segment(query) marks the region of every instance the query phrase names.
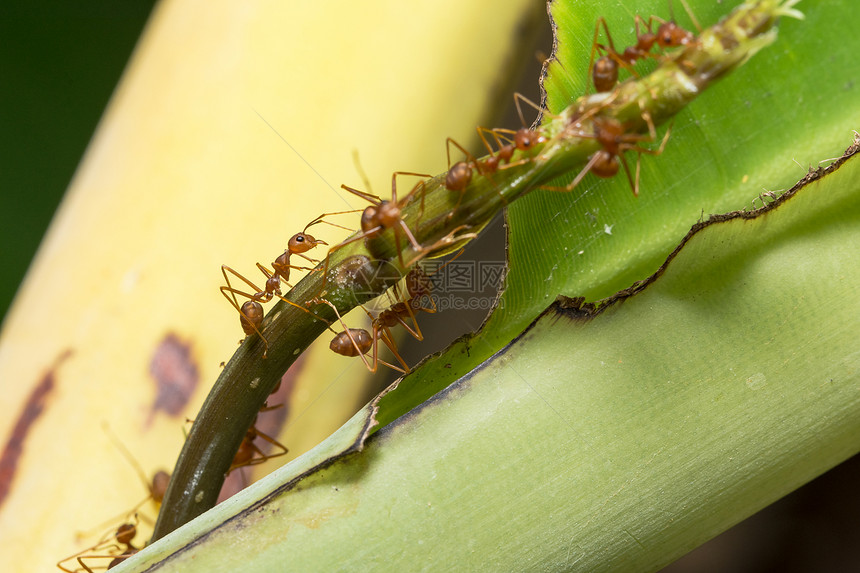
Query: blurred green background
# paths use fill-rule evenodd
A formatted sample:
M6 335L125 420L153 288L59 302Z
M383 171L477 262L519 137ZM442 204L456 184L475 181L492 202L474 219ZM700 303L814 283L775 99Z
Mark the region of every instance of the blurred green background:
M13 1L0 4L0 83L0 199L0 317L4 317L55 210L80 160L154 5L154 0L123 2L107 0L90 0L83 2ZM56 288L62 289L63 277L57 277Z

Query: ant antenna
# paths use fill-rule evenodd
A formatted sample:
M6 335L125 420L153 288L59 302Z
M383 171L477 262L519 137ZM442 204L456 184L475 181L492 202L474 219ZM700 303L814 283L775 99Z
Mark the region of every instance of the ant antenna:
M353 148L352 152L352 156L355 168L361 178L362 182L368 193L373 194L371 185L368 177L366 172L363 168L360 161L358 149Z

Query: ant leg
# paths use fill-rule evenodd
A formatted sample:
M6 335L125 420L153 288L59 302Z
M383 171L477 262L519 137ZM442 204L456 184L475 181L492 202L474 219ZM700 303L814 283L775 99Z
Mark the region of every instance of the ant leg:
M420 181L407 195L402 201L398 201L396 179L398 175L412 176L426 178L431 178L431 175L413 172L397 171L392 173L392 187L391 202L395 204L400 208L421 188L422 196L422 206L424 197L424 181ZM418 242L411 231L401 217L397 223L403 231L414 249L417 251L423 251L423 247ZM395 245L398 255L399 263L403 264L402 252L401 247L400 238L397 226L393 226Z
M419 341L423 341L424 339L423 334L419 326L413 309L409 301L405 301L405 305L406 309L413 326L411 328L404 319L398 315L397 320L409 334Z
M398 175L402 175L420 177L424 179L429 179L433 177L433 175L413 172L399 171L395 171L392 175L392 185L391 202L398 203L397 196L397 190L396 179ZM417 186L424 182L419 182L407 196L408 197L419 187Z
M323 219L326 217L335 215L356 213L362 211L362 209L353 209L345 211L323 213L317 217L305 226L303 233L307 231L307 229L314 225L321 223L352 232L355 230Z
M639 169L641 156L637 157L637 162L636 177L635 184L630 172L629 166L622 152L618 157L623 167L630 186L632 190L634 197L638 197L639 173Z
M448 165L449 172L452 166L450 155L450 147L452 144L462 152L467 159L467 164L469 163L476 164L476 160L474 156L460 144L457 141L450 137L446 137L446 149ZM492 150L489 151L492 153Z
M319 320L323 321L327 324L327 328L333 332L334 332L331 328L331 323L322 317L311 311L305 307L287 299L285 297L278 294L274 294L277 298L290 305L297 308Z
M539 189L556 192L569 192L573 190L600 159L600 151L593 153L586 165L584 167L569 185L561 187L555 186L539 186Z
M540 105L534 102L519 92L515 92L513 96L520 120L523 127L527 127L524 118L520 103L521 102L525 103L537 111L539 115L546 113L551 119L557 119L561 116L554 114L550 114L548 110L544 108Z
M691 21L696 28L699 33L702 33L702 28L689 5L687 0L680 0L685 10ZM672 5L670 0L670 12L674 12L671 8ZM672 19L674 22L674 14L672 14Z
M81 560L83 559L109 559L113 560L121 555L109 554L83 554L76 557L76 560L87 573L94 573L93 569ZM123 548L115 544L112 547L104 548L105 551L117 551L122 552ZM64 568L58 564L58 566L65 571L69 571L69 573L74 573L69 570ZM75 572L80 571L80 569L76 569ZM102 567L96 566L98 568Z
M440 257L454 250L456 246L437 254L433 255L433 252L454 245L477 238L478 234L473 232L467 233L457 236L456 234L462 230L471 228L471 226L463 224L457 227L428 247L423 247L423 252L419 253L409 261L405 263L404 267L410 267L426 256L432 256Z
M267 288L265 292L268 293L268 288L271 288L268 281L275 276L275 272L268 270L265 266L258 262L256 265L259 270L266 276L266 282ZM289 274L285 275L281 273L277 273L279 284L282 280L289 288L293 288L291 284L288 282L289 278ZM293 269L296 270L310 270L306 268L290 265L286 265L287 270Z
M381 340L388 348L402 366L402 369L380 360L384 364L389 367L404 374L409 374L410 369L398 351L396 344L390 334L389 328L385 327L383 333L376 332L377 340Z
M638 154L637 159L635 182L631 181L630 171L626 161L622 155L620 157L633 191L634 196L638 196L640 174L641 156L642 154L659 155L663 153L671 131L671 126L670 126L663 138L658 149L655 150L636 146L623 147L628 150L634 151Z
M267 442L271 445L281 450L279 453L267 455L268 459L281 456L286 454L290 451L284 445L274 438L262 432L257 431L257 436Z
M228 286L220 286L222 294L231 302L234 307L239 308L239 305L235 295L237 294L253 300L261 299L259 294L266 292L258 287L248 279L227 265L222 265L222 274ZM246 293L233 287L227 274L228 271L235 277L241 280L258 294L253 294ZM228 296L225 292L230 292L232 296Z
M485 148L486 148L490 156L495 156L496 152L488 140L485 134L489 133L495 141L497 147L501 148L504 145L499 137L493 129L477 125L476 130Z
M361 198L366 200L372 204L377 206L381 204L382 200L379 196L350 187L342 183L341 188Z
M288 449L274 438L260 431L255 429L254 432L255 439L260 438L277 448L279 448L281 451L277 453L267 454L260 449L257 445L251 442L250 447L252 451L252 457L248 460L231 466L230 471L243 467L262 464L271 459L288 454Z
M92 573L92 570L81 559L85 558L89 559L101 557L113 557L115 555L87 554L92 551L122 551L122 547L115 543L107 545L103 545L104 541L65 558L60 561L56 564L58 568L67 573L75 573L81 571L81 568ZM81 567L73 570L67 568L62 564L73 559L77 560Z

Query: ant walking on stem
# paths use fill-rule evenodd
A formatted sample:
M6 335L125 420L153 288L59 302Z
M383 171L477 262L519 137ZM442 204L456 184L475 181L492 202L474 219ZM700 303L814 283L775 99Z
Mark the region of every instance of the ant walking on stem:
M459 232L469 227L465 225L458 227L429 246L421 245L403 218L403 209L421 192L422 209L425 180L418 182L409 193L398 199L396 180L401 175L429 178L430 175L420 173L397 171L392 174L392 192L390 200L384 200L376 195L353 188L343 184L342 188L372 204L363 210L361 218L361 232L330 248L323 267L323 284L318 295L319 300L308 303L323 302L320 297L324 295L331 255L337 250L361 240L374 239L390 228L393 232L398 261L401 267L409 267L425 256L447 245L451 245L477 236L473 233L467 233L457 236ZM403 258L404 239L416 254L408 262ZM373 255L373 248L368 243L368 248Z
M312 268L292 265L290 261L292 255L297 255L314 264L320 262L303 254L319 245L327 245L326 241L318 240L307 233L308 228L319 223L324 223L343 229L347 228L324 220L326 216L352 213L356 211L346 211L333 213L324 213L306 225L303 231L292 236L288 242L287 249L272 262L272 270L267 269L263 264L257 262L257 267L266 277L264 288L260 288L251 281L227 265L222 265L222 273L227 285L220 287L221 293L240 314L240 325L247 336L257 333L265 344L263 358L267 356L268 342L261 332L261 328L264 314L262 304L271 301L273 297L277 297L291 305L311 314L307 309L284 298L281 291L281 281L292 289L289 280L291 270L312 270ZM246 292L232 286L228 273L239 279L252 289L252 293ZM239 305L236 295L250 299Z
M562 187L541 186L545 190L568 192L575 188L589 171L602 178L610 178L617 174L620 164L624 169L634 196L638 197L639 189L640 160L642 154L659 155L663 153L671 131L671 127L667 130L657 150L643 147L639 143L656 141L657 137L655 125L649 113L642 109L642 117L649 129L649 135L629 134L628 127L620 121L611 117L597 116L592 119L593 133L572 131L569 135L586 139L595 139L603 148L594 153L584 167L569 185ZM623 154L626 150L638 153L635 178L632 175L628 164ZM581 118L574 126L579 125Z
M401 239L402 232L414 250L420 252L424 250L402 218L402 210L412 199L419 190L423 193L424 182L420 181L406 196L398 200L396 180L398 175L402 175L429 178L433 176L426 174L397 171L392 174L392 191L390 200L384 200L374 194L356 189L343 184L341 188L371 203L361 214L361 233L354 237L350 238L329 250L329 255L334 250L363 239L374 239L387 229L393 229L396 249L400 258L400 264L406 266L402 260Z
M371 373L375 372L379 363L405 374L411 371L399 353L391 331L392 327L400 325L411 335L421 342L424 338L416 318L416 312L436 313L438 308L432 298L432 276L440 271L462 254L463 249L442 265L429 275L417 266L410 270L405 278L406 297L393 303L374 317L369 311L365 311L371 319L371 333L364 329L349 328L343 320L336 307L330 302L324 299L317 299L317 302L329 305L334 310L345 330L336 335L329 346L332 351L343 356L352 357L359 356ZM378 344L380 339L389 349L403 368L395 366L378 358ZM393 288L395 298L399 298L399 290L397 284ZM371 362L364 356L373 350ZM423 303L426 298L428 306Z
M139 551L132 543L137 533L138 518L135 512L133 518L122 524L115 530L109 532L93 545L59 561L56 566L67 573L76 573L83 570L89 573L93 573L91 566L83 560L111 559L106 568L110 569ZM71 570L64 564L74 559L81 566Z
M489 178L500 169L513 167L531 160L527 158L519 162L509 163L515 151L527 151L548 140L545 136L526 127L520 103L521 100L541 112L541 107L519 93L515 93L514 98L518 113L523 127L515 131L510 129L477 127L477 132L484 146L488 150L489 156L483 160L477 159L460 144L450 137L446 138L446 148L448 163L448 170L445 180L446 189L461 193L452 213L456 210L462 201L465 189L471 181L475 170L480 175ZM466 160L451 164L451 145L455 146L466 156ZM489 134L495 140L498 150L494 150L485 134Z
M635 24L636 44L625 48L623 52L618 52L615 47L606 21L603 17L599 18L595 28L589 64L589 70L596 92L608 92L618 83L619 64L635 75L633 67L638 60L648 57L656 57L651 52L655 44L664 49L690 45L697 40L693 34L677 25L674 20L666 21L652 15L645 21L637 14L634 19ZM702 30L685 0L682 0L684 6L698 30ZM608 46L599 43L598 38L601 25L603 26ZM656 33L651 31L655 21L660 23ZM640 32L640 25L644 28L645 32ZM598 60L594 59L597 52L599 55Z
M391 336L389 328L381 324L377 317L373 317L369 311L365 310L371 319L372 334L365 329L348 327L334 304L325 299L317 298L314 302L330 306L345 329L336 335L330 344L330 349L337 354L348 357L360 357L369 371L375 373L380 363L396 371L404 374L409 372L409 368L399 353L396 344ZM402 367L397 366L378 358L378 346L380 339L389 349ZM372 350L371 362L368 362L366 355Z

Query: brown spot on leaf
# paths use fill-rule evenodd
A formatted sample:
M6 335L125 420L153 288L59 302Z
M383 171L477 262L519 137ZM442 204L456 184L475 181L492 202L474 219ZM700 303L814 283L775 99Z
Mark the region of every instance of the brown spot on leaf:
M39 383L35 386L21 411L0 457L0 507L3 504L10 490L17 468L18 461L23 451L23 445L31 428L44 410L48 397L53 390L55 383L55 373L60 364L72 354L72 350L68 349L61 353Z
M185 408L199 381L199 374L197 366L193 359L190 344L182 342L175 334L169 333L159 345L154 354L150 363L150 373L156 381L157 389L157 395L152 407L148 423L150 423L156 412L161 409L170 416L176 417L181 415Z

